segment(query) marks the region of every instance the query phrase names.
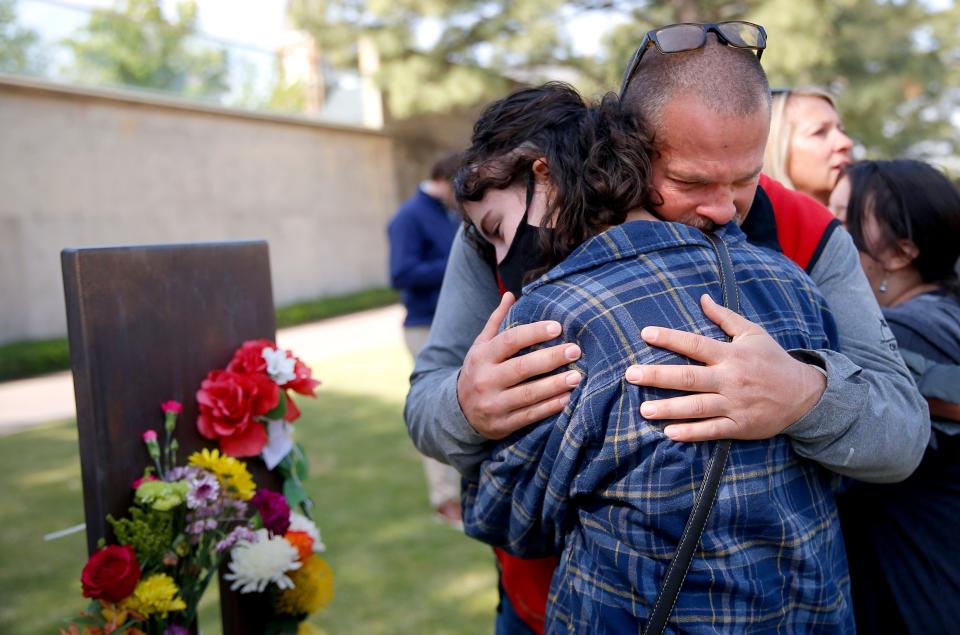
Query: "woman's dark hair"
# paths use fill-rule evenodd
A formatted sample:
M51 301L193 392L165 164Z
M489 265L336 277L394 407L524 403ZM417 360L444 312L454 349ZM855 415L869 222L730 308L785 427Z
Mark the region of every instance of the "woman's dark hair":
M945 175L929 164L913 160L893 160L889 161L861 161L850 166L845 173L850 181L851 194L847 212L847 227L858 249L874 257L886 248L896 248L897 241L907 239L917 247L918 255L911 265L918 271L924 283L936 283L960 298L960 291L955 268L960 252L960 192ZM870 245L864 237L864 226L868 213L876 219L880 236Z
M520 90L487 106L475 125L471 145L464 154L454 185L457 202L480 201L490 188L503 189L529 180L535 160L545 159L549 169L552 191L543 225L554 231L541 233L544 258L543 266L527 275L528 281L561 261L576 247L609 226L623 223L629 211L646 205L650 196L651 162L654 151L651 132L638 116L622 110L616 94L607 94L595 107L588 107L576 90L564 83L552 82L538 87ZM467 236L491 260L489 247L467 220Z

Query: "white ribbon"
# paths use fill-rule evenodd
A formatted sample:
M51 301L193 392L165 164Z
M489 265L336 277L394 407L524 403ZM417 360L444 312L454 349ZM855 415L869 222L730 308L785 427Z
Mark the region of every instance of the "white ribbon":
M281 418L277 420L271 420L267 421L268 442L262 451L261 456L268 469L272 470L292 451L294 446L291 434L293 427Z

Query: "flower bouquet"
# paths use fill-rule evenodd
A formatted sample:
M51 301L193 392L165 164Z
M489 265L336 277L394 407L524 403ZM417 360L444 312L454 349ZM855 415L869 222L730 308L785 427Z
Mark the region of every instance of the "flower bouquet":
M204 449L189 456L185 465L177 465L178 442L174 435L182 404L171 400L161 405L164 415L163 442L154 429L142 436L151 462L133 485L133 501L127 516L117 519L107 516L118 544L105 545L90 557L81 574L83 595L91 599L89 607L61 633L68 635L128 634L133 635L183 635L195 624L200 597L225 561L230 571L223 577L242 593L267 594L270 611L267 635L303 633L312 628L303 620L333 599L332 570L318 554L325 550L317 527L310 518L311 503L302 484L308 470L304 452L290 437L290 425L300 414L287 391L311 395L318 384L307 365L264 339L244 343L226 369L211 371L196 395L201 410L197 425L202 436L220 441L220 449ZM284 494L256 487L246 464L237 458L259 455L284 477Z
M302 506L308 515L312 504L302 484L308 472L308 462L302 447L291 440L292 425L302 414L289 393L293 392L312 397L320 382L312 378L312 370L289 351L278 348L269 340L252 340L244 343L236 352L226 368L210 371L197 394L200 413L197 423L200 433L208 439L218 441L223 453L236 457L261 456L268 470L278 470L284 480L283 493L292 507Z

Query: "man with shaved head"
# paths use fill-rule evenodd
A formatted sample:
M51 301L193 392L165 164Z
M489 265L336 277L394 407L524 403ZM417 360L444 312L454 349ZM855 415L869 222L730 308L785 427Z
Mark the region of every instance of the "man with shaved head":
M862 272L854 245L820 205L760 175L769 119L769 92L764 74L752 52L740 50L725 25L706 25L698 42L668 26L651 32L629 66L621 92L624 102L653 124L657 149L653 179L660 200L650 211L661 218L709 230L737 217L751 241L783 252L809 273L831 306L839 328L842 351L784 351L761 328L718 306L705 304L704 312L734 339L728 343L652 325L641 333L645 341L703 362L703 366L632 366L626 379L635 384L687 391L688 395L641 404L641 415L648 420L694 420L669 425L663 430L672 440L686 442L725 438L763 439L782 434L789 438L796 453L838 473L876 482L903 480L918 464L930 433L926 408L896 351L889 347L880 312ZM451 255L430 339L417 361L404 415L412 438L421 451L453 465L468 478L476 478L478 464L488 456L490 442L561 411L570 399L566 373L543 376L577 358L581 352L569 344L547 347L517 358L517 352L555 338L557 323L535 323L496 333L514 298L507 293L499 304L497 278L483 258L458 239ZM509 562L503 567L504 611L515 611L528 628L542 630L543 580L549 581L549 562L525 565ZM736 623L717 624L716 630L739 629ZM790 595L790 588L767 590ZM717 574L750 575L746 571Z
M663 202L654 210L666 220L684 223L708 231L727 222L737 213L742 221L753 201L763 161L763 152L769 127L771 97L766 77L755 56L716 43L714 34L709 34L706 47L668 55L646 53L628 74L621 92L624 107L642 115L655 131L655 141L659 154L654 163L654 186Z

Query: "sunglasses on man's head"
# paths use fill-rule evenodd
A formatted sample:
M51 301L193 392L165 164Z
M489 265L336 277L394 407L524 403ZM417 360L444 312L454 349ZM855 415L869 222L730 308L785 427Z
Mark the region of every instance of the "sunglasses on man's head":
M621 98L636 72L646 50L654 45L661 54L679 53L705 47L708 33L715 33L719 41L728 46L755 50L759 60L766 45L766 32L762 26L747 21L726 21L717 23L683 23L673 24L649 31L632 57L625 73L620 92Z

